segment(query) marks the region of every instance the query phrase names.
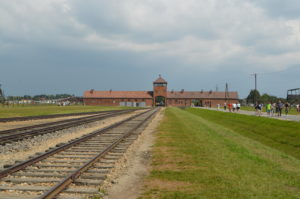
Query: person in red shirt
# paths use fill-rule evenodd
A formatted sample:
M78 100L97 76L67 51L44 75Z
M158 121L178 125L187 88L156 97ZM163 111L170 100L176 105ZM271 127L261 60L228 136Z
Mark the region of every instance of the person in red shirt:
M228 106L229 112L232 112L232 103L229 103Z

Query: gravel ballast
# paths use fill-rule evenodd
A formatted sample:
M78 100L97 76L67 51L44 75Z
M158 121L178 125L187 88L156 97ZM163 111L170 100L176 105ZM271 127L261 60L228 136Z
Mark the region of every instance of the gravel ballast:
M140 110L133 113L125 114L111 118L75 127L51 133L38 136L28 139L13 143L14 144L7 144L3 146L0 146L0 170L3 170L3 165L11 165L15 163L15 161L22 161L27 160L30 156L34 156L37 153L41 153L52 147L54 147L58 144L62 143L66 143L71 140L77 138L95 131L122 120L131 116L139 113L146 110Z
M21 128L22 127L35 125L47 123L54 122L71 119L86 117L90 116L92 115L83 115L79 116L70 116L58 118L42 119L38 120L20 121L14 121L10 122L0 123L0 131L17 128Z
M127 150L125 154L115 163L114 167L111 171L107 176L107 178L104 182L100 187L99 190L101 190L105 193L103 199L119 199L121 195L123 199L124 198L138 198L142 191L143 186L145 177L149 174L150 166L152 151L152 147L154 143L154 134L164 114L164 109L161 109L159 113L158 113L141 133L139 136Z

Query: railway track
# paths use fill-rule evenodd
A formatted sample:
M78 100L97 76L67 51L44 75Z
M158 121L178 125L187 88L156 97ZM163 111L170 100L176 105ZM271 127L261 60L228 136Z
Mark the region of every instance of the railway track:
M110 117L126 113L132 112L135 110L122 110L120 111L107 111L90 116L86 117L71 119L54 122L47 123L36 125L24 127L19 128L0 131L0 145L4 145L8 143L12 143L21 140L33 137L34 136L41 135L73 127L88 123L94 122L100 120Z
M95 194L99 194L98 188L105 178L107 174L114 164L123 154L131 143L136 139L138 135L145 127L150 118L156 113L158 109L152 109L129 118L87 135L79 139L76 139L62 146L50 150L27 161L18 164L0 172L0 199L12 199L16 198L29 199L37 198L42 199L50 198L67 199L80 199Z
M112 112L110 111L99 111L95 112L85 112L77 113L59 114L45 115L35 116L19 117L1 118L0 119L0 123L3 122L23 121L30 120L32 120L47 119L63 117L74 116L89 115L103 113L108 112Z

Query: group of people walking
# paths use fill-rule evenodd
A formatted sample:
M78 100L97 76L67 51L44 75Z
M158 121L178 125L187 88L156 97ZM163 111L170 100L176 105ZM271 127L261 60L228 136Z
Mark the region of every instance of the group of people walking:
M297 112L300 112L300 105L298 104L296 104L296 108Z
M280 100L276 103L270 103L272 102L267 103L265 107L266 107L266 111L269 117L270 116L274 116L276 113L279 118L282 114L282 112L284 109L286 116L289 112L290 108L290 104L288 102L284 103L283 104ZM256 114L260 116L262 111L263 105L264 104L259 103L255 106Z
M266 111L268 116L272 117L274 116L278 116L278 117L282 116L284 110L285 115L289 115L288 114L291 108L291 105L287 102L283 103L283 102L279 100L277 103L273 103L269 102L267 104L257 103L255 106L255 113L257 116L261 116L264 108L265 108ZM241 105L238 101L238 103L229 103L225 102L223 107L224 109L224 111L235 112L239 112L240 108L241 110ZM300 105L298 104L297 103L296 108L297 112L300 112ZM219 110L221 109L221 105L219 104L217 104L217 109Z
M234 111L239 112L240 108L241 108L241 104L239 103L228 103L228 104L225 102L223 107L226 112L227 108L229 112L236 112ZM218 109L220 109L220 105L218 103Z

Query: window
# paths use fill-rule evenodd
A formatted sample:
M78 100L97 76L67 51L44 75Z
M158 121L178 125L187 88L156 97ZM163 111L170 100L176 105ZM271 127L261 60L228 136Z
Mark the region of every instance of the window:
M166 87L167 85L167 83L154 83L154 86Z

